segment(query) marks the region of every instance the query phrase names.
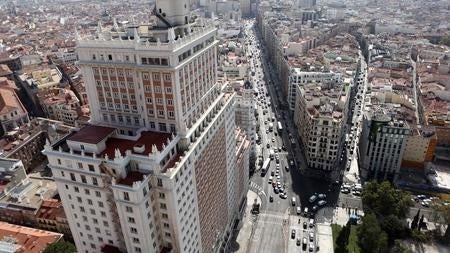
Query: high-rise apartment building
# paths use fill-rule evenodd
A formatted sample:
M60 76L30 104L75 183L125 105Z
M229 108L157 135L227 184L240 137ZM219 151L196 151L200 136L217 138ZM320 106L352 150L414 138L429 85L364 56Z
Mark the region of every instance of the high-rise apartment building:
M383 109L378 107L377 110L373 109L364 113L363 118L362 131L360 141L360 166L362 170L362 176L368 179L373 178L384 180L394 180L397 176L400 170L402 160L405 149L411 130L407 122L402 120L398 120L394 117L392 117L388 108Z
M297 85L297 94L294 115L294 121L298 129L298 133L305 148L305 155L310 172L315 174L332 178L339 176L339 159L344 147L345 126L347 121L350 84L345 84L340 81L323 81L321 82L311 82Z
M188 0L157 0L153 13L159 21L155 26L148 25L121 27L115 24L110 28L99 27L96 35L79 37L77 48L80 66L86 79L88 95L92 112L90 125L72 133L53 145L46 145L44 152L48 158L76 244L78 252L104 252L112 248L128 253L151 252L219 252L225 250L233 227L242 213L246 192L248 173L248 141L243 133L235 131L235 93L229 92L225 93L216 82L217 56L216 28L201 21L191 19Z

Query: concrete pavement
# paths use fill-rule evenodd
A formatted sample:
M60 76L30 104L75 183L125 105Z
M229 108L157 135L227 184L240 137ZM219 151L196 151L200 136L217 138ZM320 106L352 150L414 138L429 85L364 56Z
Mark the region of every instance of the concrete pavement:
M235 239L232 244L230 248L232 252L236 252L240 253L249 252L248 250L249 242L253 236L254 232L254 226L256 222L257 216L250 213L254 202L256 198L257 203L261 203L261 199L259 195L255 192L253 190L249 190L247 194L247 204L246 208L242 222L242 225L238 232L234 237Z

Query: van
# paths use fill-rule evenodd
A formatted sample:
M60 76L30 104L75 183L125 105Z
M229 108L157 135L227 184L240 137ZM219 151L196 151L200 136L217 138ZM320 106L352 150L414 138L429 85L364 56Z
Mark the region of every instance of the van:
M295 206L296 205L296 201L295 197L292 197L291 203L292 201L292 206Z

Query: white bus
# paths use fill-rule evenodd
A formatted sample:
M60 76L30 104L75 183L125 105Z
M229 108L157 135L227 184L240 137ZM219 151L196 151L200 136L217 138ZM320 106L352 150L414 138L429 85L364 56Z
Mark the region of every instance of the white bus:
M271 158L267 158L264 162L262 167L261 168L261 175L263 175L264 176L267 172L269 169L271 160L269 159Z
M281 132L283 128L282 129L282 125L280 121L278 121L278 131Z

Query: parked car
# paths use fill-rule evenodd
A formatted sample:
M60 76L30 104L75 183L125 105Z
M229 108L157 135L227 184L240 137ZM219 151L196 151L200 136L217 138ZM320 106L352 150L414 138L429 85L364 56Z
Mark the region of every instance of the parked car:
M319 206L323 206L326 205L327 202L324 200L320 200L318 203Z
M316 201L317 199L317 195L313 194L315 195L313 195L309 198L309 202L312 203Z
M325 199L326 198L326 194L319 194L318 197L320 199Z
M294 239L295 239L296 234L296 230L294 229L292 229L291 234L291 238Z

